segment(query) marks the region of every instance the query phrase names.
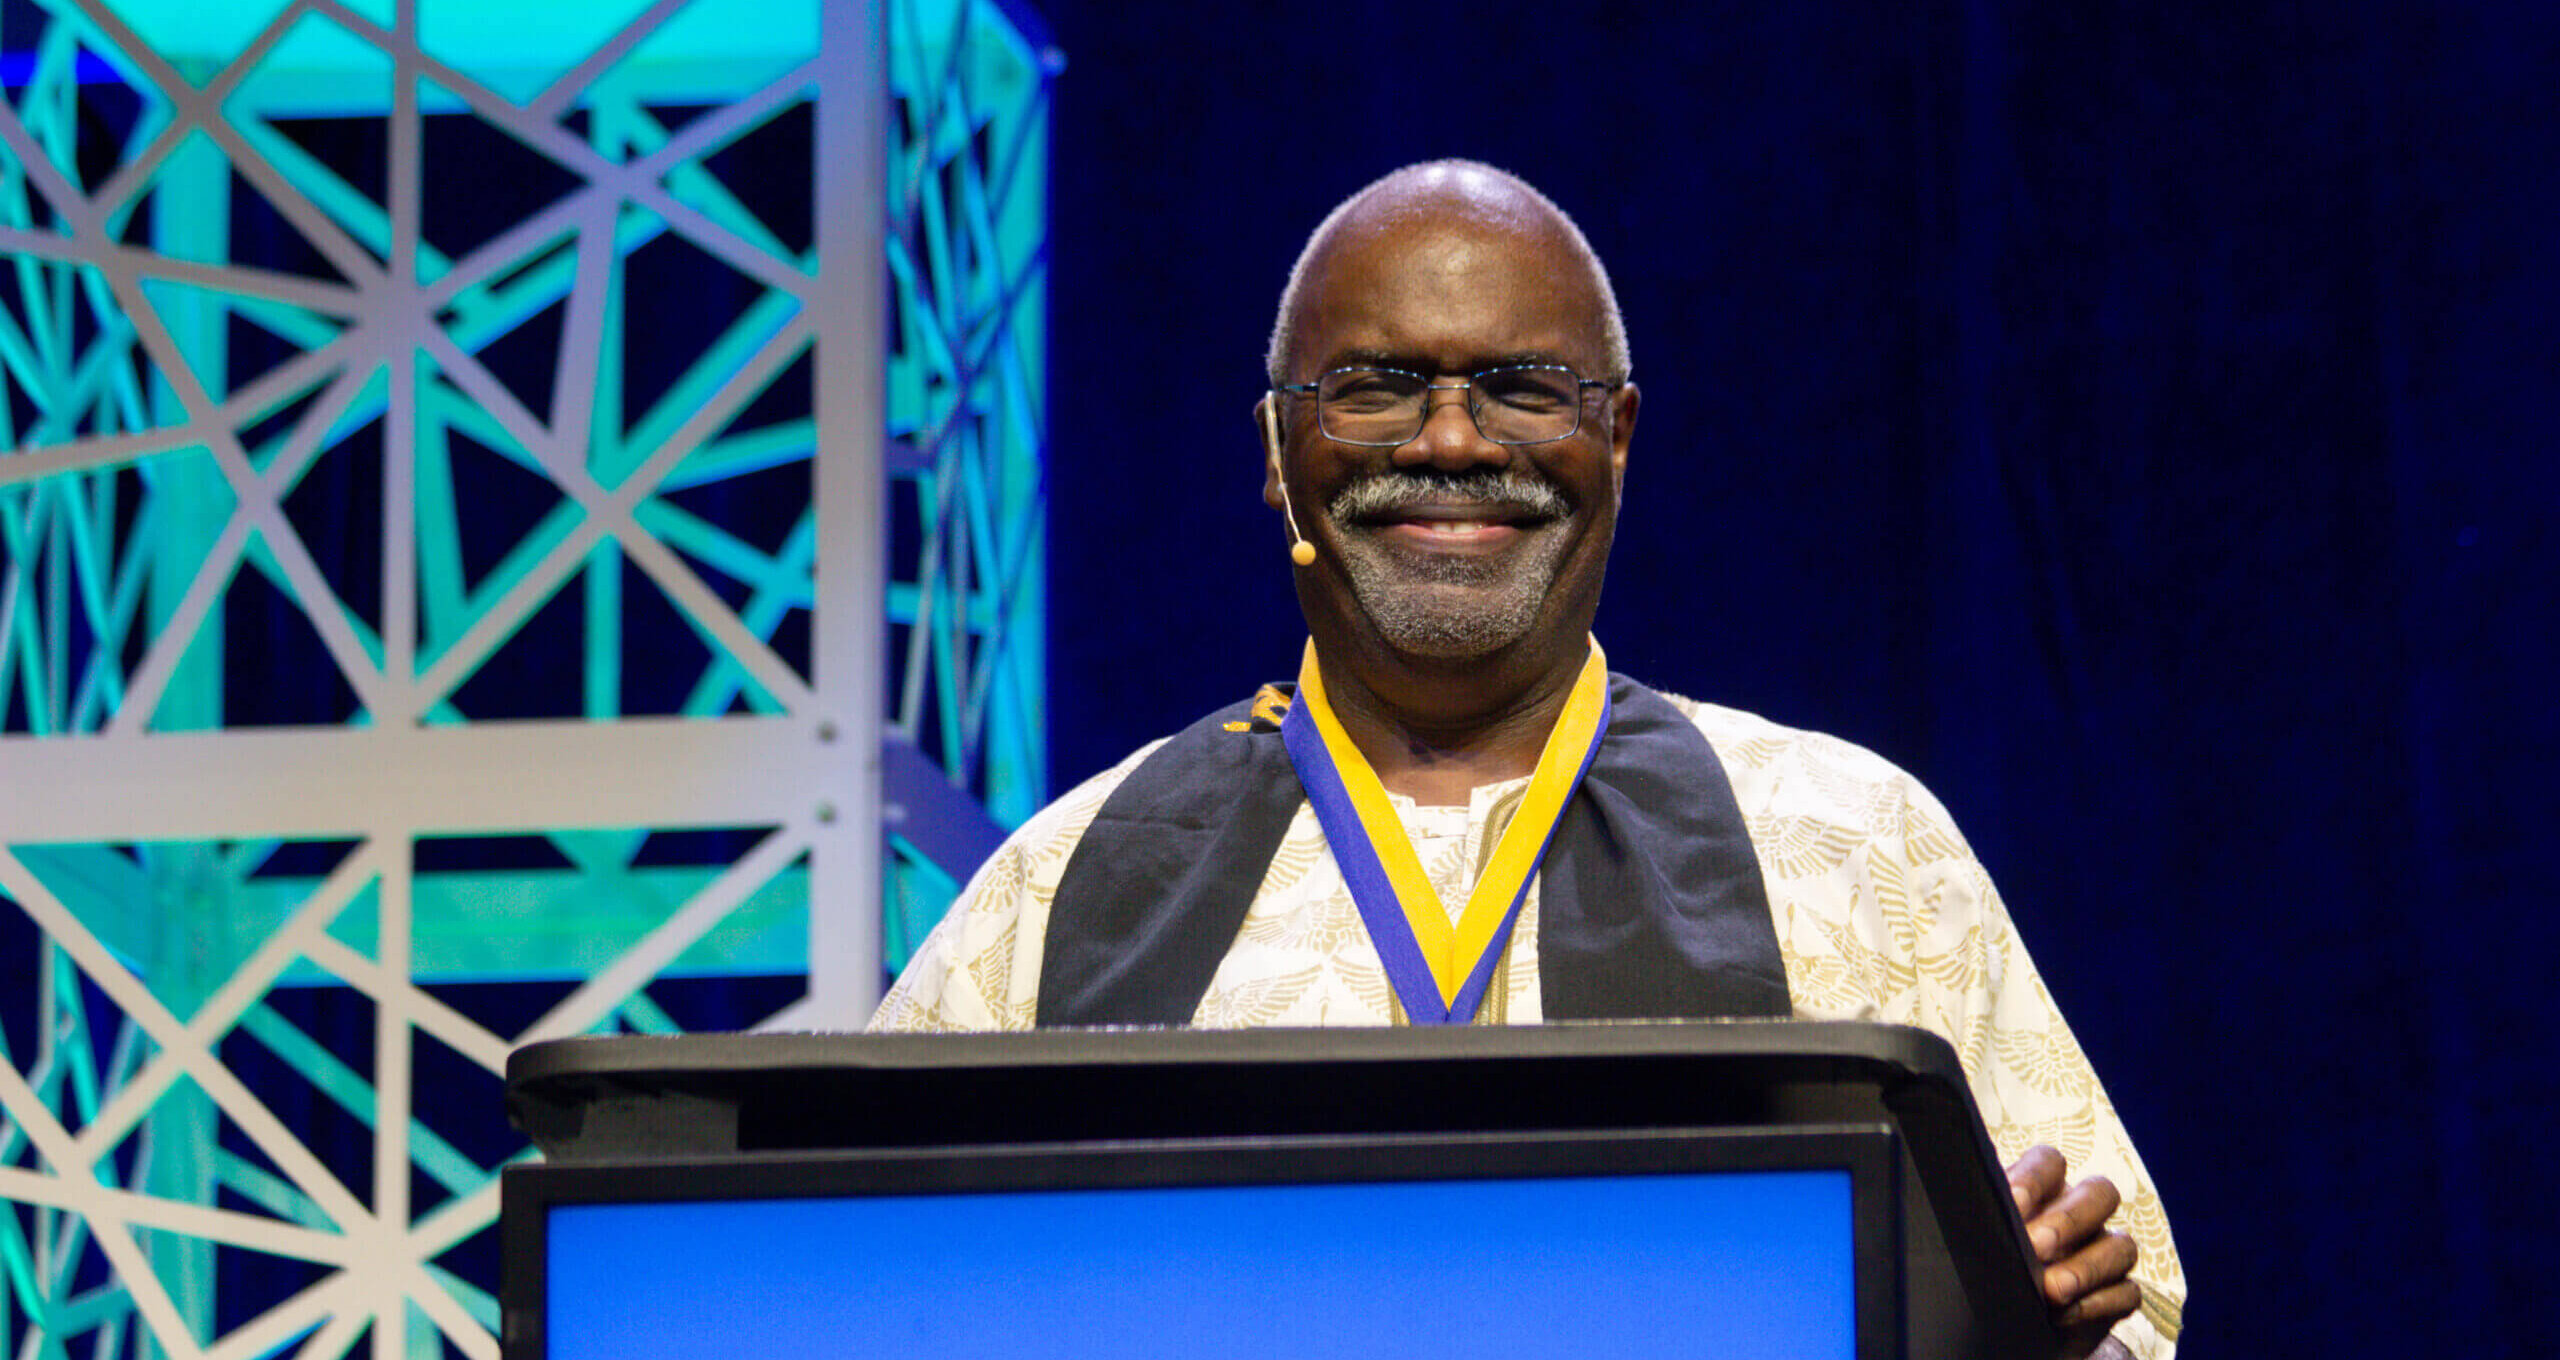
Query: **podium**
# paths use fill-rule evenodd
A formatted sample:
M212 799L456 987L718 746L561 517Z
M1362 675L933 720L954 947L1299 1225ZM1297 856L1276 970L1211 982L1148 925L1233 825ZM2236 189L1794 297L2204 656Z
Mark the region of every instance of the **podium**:
M1866 1024L1741 1021L1382 1030L1070 1030L998 1035L743 1035L563 1040L520 1049L508 1063L509 1113L547 1158L504 1173L502 1326L507 1360L690 1355L1038 1356L1655 1355L2047 1360L2058 1346L1998 1161L1946 1042L1921 1030Z

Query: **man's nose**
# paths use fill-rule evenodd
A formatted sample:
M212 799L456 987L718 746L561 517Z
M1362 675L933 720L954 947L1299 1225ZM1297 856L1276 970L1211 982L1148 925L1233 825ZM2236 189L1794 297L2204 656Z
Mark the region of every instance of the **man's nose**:
M1415 437L1394 451L1394 461L1401 466L1427 465L1444 470L1459 471L1481 466L1507 467L1511 456L1510 448L1484 437L1469 407L1472 390L1463 384L1446 386L1436 385L1427 391L1423 425Z

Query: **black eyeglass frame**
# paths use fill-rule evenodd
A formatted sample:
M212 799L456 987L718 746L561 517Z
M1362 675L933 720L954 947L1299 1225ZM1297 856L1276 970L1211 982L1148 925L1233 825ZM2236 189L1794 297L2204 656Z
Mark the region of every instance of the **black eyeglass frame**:
M1319 430L1329 441L1357 447L1398 448L1419 437L1430 419L1429 392L1467 390L1466 409L1479 434L1489 441L1513 448L1554 442L1579 434L1585 403L1581 398L1584 389L1597 388L1614 390L1625 385L1624 379L1614 381L1584 378L1569 364L1525 363L1490 366L1454 383L1437 383L1425 374L1403 369L1374 365L1352 365L1327 371L1308 383L1273 383L1270 390L1279 395L1317 396L1326 380L1344 373L1383 373L1418 380L1424 402L1413 431L1399 440L1346 439L1325 428L1321 403L1318 408ZM1558 434L1525 440L1502 439L1485 430L1478 384L1490 375L1525 371L1557 372L1572 376L1577 386L1573 426Z

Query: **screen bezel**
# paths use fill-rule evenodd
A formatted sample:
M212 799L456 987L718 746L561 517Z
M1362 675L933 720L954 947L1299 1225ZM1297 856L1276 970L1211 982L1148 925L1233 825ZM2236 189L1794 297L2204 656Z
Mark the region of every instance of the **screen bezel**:
M1293 1136L772 1153L519 1165L504 1172L501 1207L503 1354L506 1360L548 1360L547 1225L553 1206L1036 1191L1590 1177L1834 1170L1848 1174L1856 1360L1890 1360L1902 1347L1900 1156L1894 1131L1879 1124L1757 1129L1722 1128Z

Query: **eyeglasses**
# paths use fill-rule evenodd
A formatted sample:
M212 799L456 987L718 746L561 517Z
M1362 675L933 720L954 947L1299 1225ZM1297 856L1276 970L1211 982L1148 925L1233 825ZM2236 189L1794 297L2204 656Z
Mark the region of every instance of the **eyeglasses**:
M1536 444L1565 438L1579 431L1583 388L1612 389L1622 384L1581 378L1575 370L1564 365L1526 364L1488 368L1456 383L1434 383L1425 375L1389 368L1346 368L1329 371L1311 383L1275 384L1274 391L1315 397L1322 434L1338 443L1374 447L1398 447L1418 437L1429 417L1431 391L1467 390L1467 406L1477 428L1488 440L1507 445Z

